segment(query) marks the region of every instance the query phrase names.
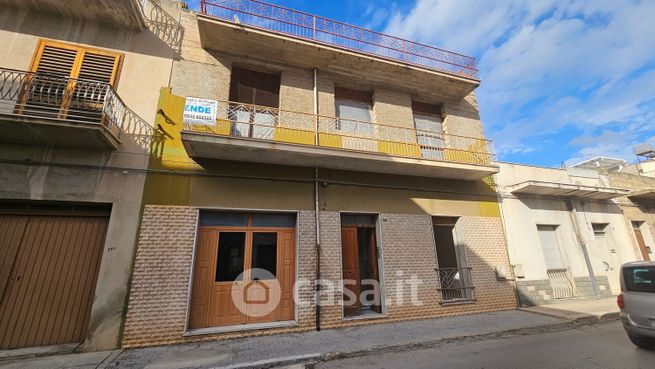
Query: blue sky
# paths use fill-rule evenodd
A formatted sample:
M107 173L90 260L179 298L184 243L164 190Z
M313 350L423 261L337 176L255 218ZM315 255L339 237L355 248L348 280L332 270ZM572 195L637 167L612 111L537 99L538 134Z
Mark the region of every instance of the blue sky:
M299 0L267 1L477 57L482 83L477 91L481 114L487 136L494 140L501 160L529 164L557 166L600 155L636 160L631 148L638 143L655 143L655 0L514 0L406 0L390 1L368 0L339 0L321 1ZM191 0L191 8L197 7L198 0Z

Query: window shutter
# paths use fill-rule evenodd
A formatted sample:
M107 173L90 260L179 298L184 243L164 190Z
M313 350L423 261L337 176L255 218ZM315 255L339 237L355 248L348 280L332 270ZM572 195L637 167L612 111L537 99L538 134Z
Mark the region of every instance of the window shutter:
M547 270L565 269L562 259L556 235L555 226L547 226L539 225L537 227Z
M33 70L38 73L51 74L64 77L71 77L76 61L78 50L58 47L46 44L43 47L35 69Z
M79 70L78 79L84 79L98 81L111 84L113 83L118 61L118 55L106 55L85 51L83 55L82 62Z
M42 41L37 53L34 65L32 71L45 74L52 74L64 77L91 80L112 84L115 84L117 72L120 60L120 54L116 53L85 48L81 46L65 44L52 41Z

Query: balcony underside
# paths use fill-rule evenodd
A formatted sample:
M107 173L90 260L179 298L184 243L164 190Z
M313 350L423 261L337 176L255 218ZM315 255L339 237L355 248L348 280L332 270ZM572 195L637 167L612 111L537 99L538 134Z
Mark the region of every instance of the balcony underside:
M119 145L118 132L112 132L102 124L92 123L69 122L65 120L17 116L8 114L0 114L0 141L15 144L22 144L71 148L99 150L116 150Z
M228 137L187 131L182 131L182 140L188 155L193 158L203 158L309 167L380 173L466 180L478 180L498 172L498 167L493 165L484 165L420 159L323 147L308 146L281 142L275 142L253 139Z
M56 14L67 17L84 19L112 25L119 27L140 30L145 29L145 23L143 15L137 0L55 0L0 0L1 6L10 6L20 8L27 8L33 11L48 14Z
M559 198L567 198L585 200L608 200L626 195L630 192L624 189L577 185L572 184L537 181L526 181L510 187L511 192L516 195L522 195L545 196Z
M227 52L233 54L308 68L314 68L337 73L356 79L362 79L387 86L394 86L395 89L413 94L418 94L439 101L458 101L480 86L478 80L459 75L436 71L375 56L268 31L198 15L201 44L203 48Z

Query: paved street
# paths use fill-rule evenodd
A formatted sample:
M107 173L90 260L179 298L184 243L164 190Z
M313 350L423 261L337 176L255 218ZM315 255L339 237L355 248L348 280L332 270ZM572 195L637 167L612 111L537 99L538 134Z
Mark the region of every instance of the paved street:
M534 335L495 339L472 342L460 342L424 349L389 353L380 355L366 356L318 364L316 369L357 368L425 368L472 369L479 368L490 369L537 368L541 369L568 368L584 369L611 368L622 369L653 368L655 364L655 351L651 352L638 349L630 343L618 320L569 330Z

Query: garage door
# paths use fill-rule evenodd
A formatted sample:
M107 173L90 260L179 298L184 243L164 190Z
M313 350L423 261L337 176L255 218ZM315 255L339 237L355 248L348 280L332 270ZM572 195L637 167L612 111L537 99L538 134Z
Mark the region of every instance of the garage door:
M87 328L108 221L108 216L77 216L0 214L0 349L10 349L23 347L82 342Z

